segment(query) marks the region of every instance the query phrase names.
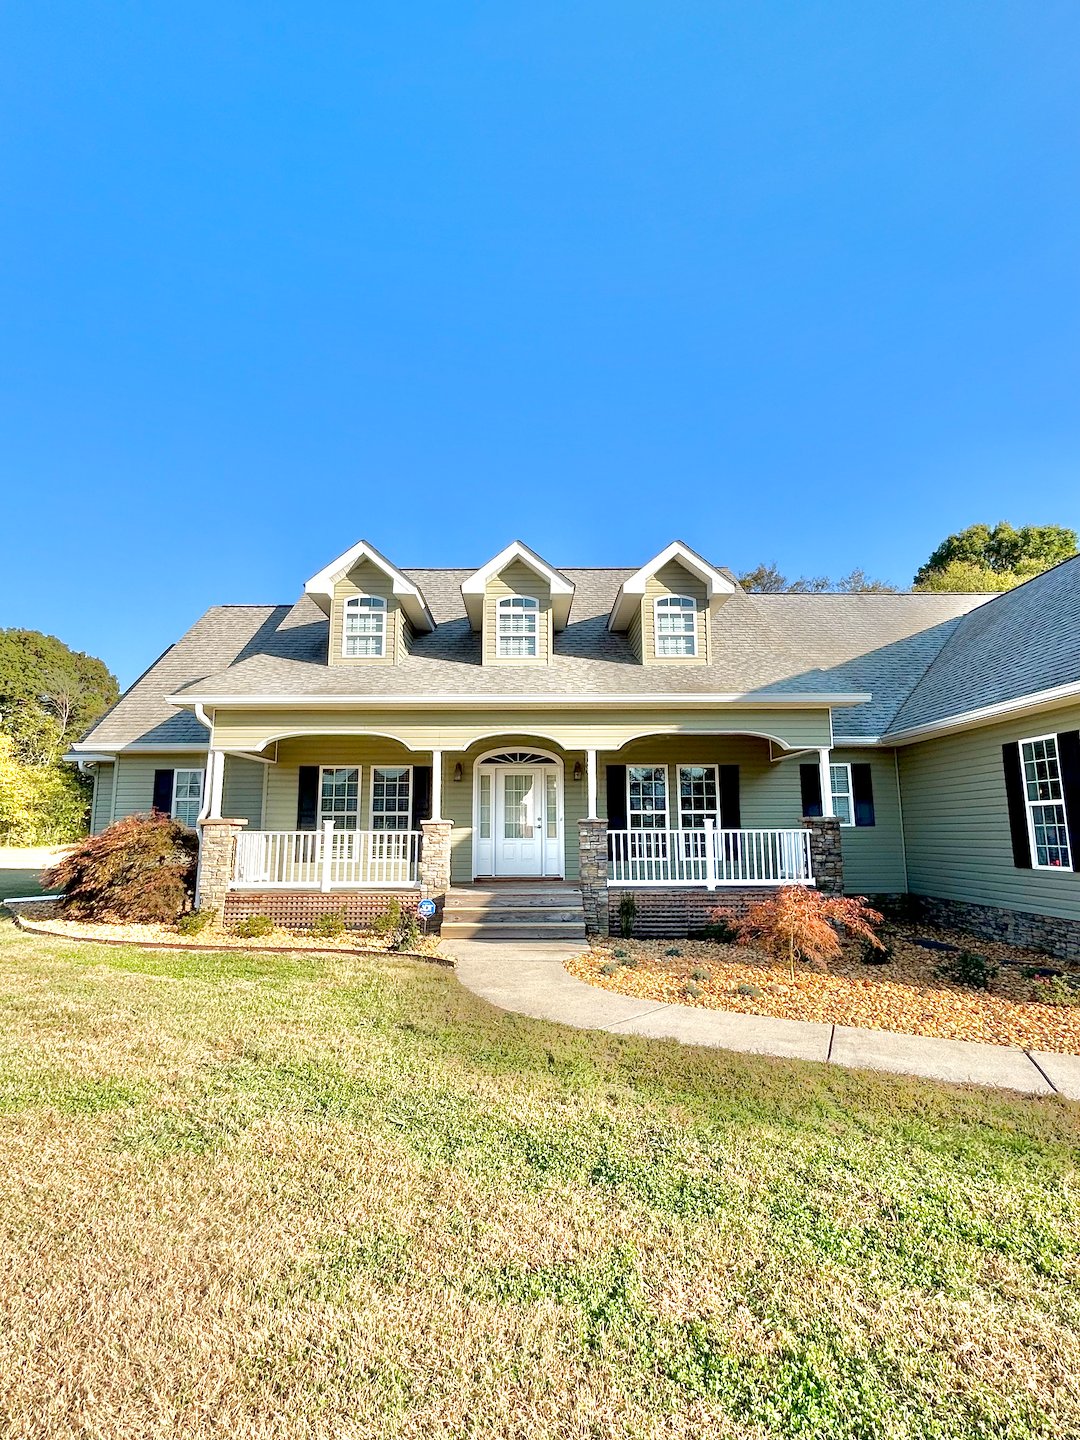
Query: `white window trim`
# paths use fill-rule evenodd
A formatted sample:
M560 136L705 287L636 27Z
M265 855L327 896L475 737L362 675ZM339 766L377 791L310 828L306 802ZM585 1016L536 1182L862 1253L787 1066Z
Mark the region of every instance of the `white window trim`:
M675 805L678 828L683 829L682 811L681 776L684 769L696 769L709 770L713 771L716 797L716 812L713 823L719 829L721 825L720 801L719 768L718 764L706 763L685 762L676 766L676 782Z
M181 819L177 814L177 779L180 774L187 775L197 774L199 778L199 794L195 820L189 822L185 820L180 822L194 828L202 811L206 796L206 772L204 767L178 767L173 769L173 775L172 798L170 808L170 817L174 819Z
M343 603L342 613L341 654L342 658L353 660L380 660L386 658L388 623L388 608L386 599L379 596L355 595L347 598ZM350 654L348 650L348 642L350 638L374 638L374 636L366 637L349 637L347 619L352 608L358 614L362 612L362 608L366 608L371 614L378 615L381 622L381 628L378 636L379 648L377 653L361 654Z
M1031 863L1031 867L1045 873L1073 874L1072 866L1073 860L1068 825L1069 816L1061 775L1061 765L1057 733L1051 733L1020 739L1018 746ZM1057 801L1033 801L1028 798L1026 771L1024 757L1024 745L1052 740L1058 771L1058 784L1062 797ZM1064 821L1066 861L1064 865L1038 864L1033 809L1036 805L1060 805Z
M515 661L534 661L540 658L540 601L535 596L511 595L498 598L496 606L496 626L495 649L496 659ZM515 633L503 630L503 617L513 615L515 608L524 614L532 614L534 625L531 638L527 632ZM534 648L532 654L511 655L503 653L503 642L520 639L525 640L532 638Z
M855 828L855 806L853 790L852 769L850 762L838 762L829 760L829 769L830 791L832 806L832 813L838 820L841 828ZM846 773L846 792L838 792L833 784L832 777L834 769L843 769ZM847 799L850 819L845 820L840 817L837 808L837 798L838 794Z
M643 814L654 814L659 812L632 811L631 804L631 771L636 770L662 770L664 774L664 797L665 801L664 818L664 825L660 827L638 827L643 828L669 830L670 826L670 816L671 794L669 767L665 764L656 765L643 762L635 765L628 764L626 768L626 822L628 831L633 829L631 819L632 813Z
M319 787L318 824L320 829L327 820L332 819L336 822L339 816L325 814L323 807L323 779L325 772L332 770L355 770L357 774L357 797L356 830L361 829L361 820L363 767L359 765L319 765Z
M698 623L699 605L694 596L669 594L656 596L653 601L653 640L654 658L664 660L685 660L698 658ZM687 605L692 606L693 626L689 636L691 640L691 649L686 652L666 655L661 653L659 619L661 606L668 607L672 601L679 601L679 605L672 613L687 614Z
M404 770L408 775L408 805L405 813L406 822L402 829L388 833L405 833L412 829L412 817L414 798L414 767L410 765L384 764L376 765L370 765L368 828L375 831L375 810L374 806L376 777L376 772L382 770Z

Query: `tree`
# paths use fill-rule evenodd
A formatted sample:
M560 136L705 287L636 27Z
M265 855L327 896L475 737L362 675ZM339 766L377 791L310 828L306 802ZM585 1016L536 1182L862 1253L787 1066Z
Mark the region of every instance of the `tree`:
M922 591L989 593L1004 591L1077 554L1077 532L1071 529L1055 525L1014 527L1003 521L992 527L979 523L949 536L933 552L914 577L915 589Z
M11 737L0 733L0 845L56 844L72 839L85 829L88 795L76 771L71 766L56 764L28 764L17 758Z
M791 885L780 889L775 896L752 907L746 915L734 923L739 944L755 946L778 960L787 960L792 982L796 977L796 962L800 959L819 969L827 969L828 963L842 953L836 926L841 926L852 935L879 949L884 948L874 929L884 918L868 906L864 898L831 896L805 886Z
M801 577L791 580L781 572L775 564L762 563L739 577L739 583L744 590L754 593L896 593L895 588L884 581L873 579L861 568L854 569L849 574L834 581L827 576Z
M30 764L55 763L68 745L114 703L119 693L116 679L101 660L72 650L56 637L29 630L0 629L0 731L11 736L18 758Z

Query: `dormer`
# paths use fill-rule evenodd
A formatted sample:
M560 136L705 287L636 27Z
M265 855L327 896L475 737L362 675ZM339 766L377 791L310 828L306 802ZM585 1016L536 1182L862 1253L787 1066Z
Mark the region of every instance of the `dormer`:
M406 652L411 634L433 631L434 623L421 591L368 542L362 540L308 581L304 590L329 617L328 663L349 665L398 664Z
M483 664L504 665L548 664L552 659L554 634L567 625L574 588L569 580L519 541L515 541L461 584L461 592L471 626L482 635Z
M673 542L622 584L608 620L608 630L625 632L638 659L645 664L704 664L709 662L710 616L717 604L738 588L735 582L681 542Z

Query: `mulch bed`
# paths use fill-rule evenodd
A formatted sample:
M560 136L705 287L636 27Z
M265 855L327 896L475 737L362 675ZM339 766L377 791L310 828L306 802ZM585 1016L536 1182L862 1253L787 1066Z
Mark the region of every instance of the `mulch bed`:
M1066 977L1080 978L1080 968L1039 954L943 929L894 925L883 927L880 937L894 949L890 962L878 966L862 962L862 946L848 945L827 974L799 965L793 985L787 967L748 947L703 940L602 940L567 964L568 971L590 984L644 999L765 1016L804 1020L1068 1053L1080 1053L1080 991L1069 988ZM988 991L960 986L937 973L957 952L947 947L972 951L999 968ZM1066 978L1058 980L1025 976L1025 968L1061 970ZM1053 994L1075 995L1076 1004L1050 1004ZM616 963L614 974L601 974L602 965ZM930 941L935 948L923 948L916 940Z

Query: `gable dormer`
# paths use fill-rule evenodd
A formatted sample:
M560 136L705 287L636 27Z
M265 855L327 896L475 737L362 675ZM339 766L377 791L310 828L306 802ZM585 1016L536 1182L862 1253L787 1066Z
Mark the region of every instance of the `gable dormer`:
M737 588L736 583L681 542L674 541L621 585L608 621L609 630L625 632L638 659L644 664L708 664L711 639L710 616L717 605Z
M304 592L311 596L329 618L328 665L397 664L406 654L410 635L433 630L435 625L420 590L365 540L359 542L307 582Z
M461 592L472 629L481 633L483 663L497 665L549 664L552 658L554 634L567 625L574 588L569 580L517 540L462 583Z

